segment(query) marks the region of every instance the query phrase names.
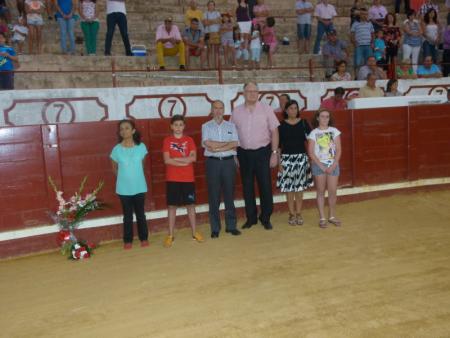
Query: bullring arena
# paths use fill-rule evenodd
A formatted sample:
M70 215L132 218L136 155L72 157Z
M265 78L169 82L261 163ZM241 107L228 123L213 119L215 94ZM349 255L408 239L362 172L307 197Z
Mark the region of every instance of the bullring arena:
M287 46L280 46L274 69L197 69L181 72L169 60L167 72L155 71L155 43L148 45L147 29L153 30L162 10L169 13L181 26L186 5L177 0L163 3L127 2L129 21L153 20L142 27L130 25L130 37L137 44L147 44L149 57L55 55L58 43L47 43L41 56L20 55L21 67L15 74L16 90L0 92L0 337L256 337L333 337L450 337L450 106L447 99L450 78L399 80L401 96L386 98L354 98L366 81L325 82L318 55L298 55ZM286 93L299 104L301 118L309 121L324 99L331 97L336 86L342 86L350 108L333 112L337 128L343 133L337 211L342 227L319 228L314 187L304 193L303 225L289 226L286 198L275 185L277 170L271 171L274 196L273 230L267 231L259 224L240 230L245 221L241 178L237 175L235 202L241 236L232 236L222 231L218 239L210 238L205 160L201 146L201 125L210 120L211 103L218 99L224 102L226 119L244 100L243 83L258 82L259 101L278 109L280 96ZM123 250L122 208L115 192L116 181L109 156L117 141L117 124L121 119L133 119L148 149L144 169L148 190L145 204L150 246L141 248L136 237L132 250ZM194 165L198 229L206 238L202 244L192 240L185 209L178 209L176 240L171 248L162 247L167 231L165 168L162 151L163 138L170 134L169 119L177 113L186 117L186 134L193 138L200 152ZM85 191L92 191L101 180L104 184L98 195L103 209L90 212L73 234L96 245L92 257L74 261L61 254L60 228L53 217L59 205L48 177L70 198L87 175ZM295 43L295 34L289 31L296 18L289 13L293 4L283 1L266 1L274 9L280 36L287 35ZM335 21L340 37L350 24L346 14L354 1L337 0L338 16ZM53 38L57 23L49 22L42 34ZM123 52L117 32L113 42L113 53ZM105 20L102 16L99 36L104 36ZM231 1L218 1L216 7L230 5ZM376 85L385 89L387 80L379 80Z

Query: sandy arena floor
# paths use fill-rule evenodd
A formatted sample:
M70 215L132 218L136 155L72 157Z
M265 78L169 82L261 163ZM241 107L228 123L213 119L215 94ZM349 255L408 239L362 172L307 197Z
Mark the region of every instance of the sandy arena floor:
M289 227L286 223L286 213L273 216L275 231L265 231L260 225L244 232L242 236L235 238L223 233L218 240L207 239L203 244L192 242L187 229L179 230L173 249L162 248L163 233L152 236L150 249L137 247L124 253L119 242L100 247L92 259L82 262L71 262L56 253L0 262L0 337L275 337L450 337L450 191L396 196L339 206L339 214L344 223L342 228L318 229L316 210L305 210L305 226ZM201 226L205 235L209 233L206 226Z

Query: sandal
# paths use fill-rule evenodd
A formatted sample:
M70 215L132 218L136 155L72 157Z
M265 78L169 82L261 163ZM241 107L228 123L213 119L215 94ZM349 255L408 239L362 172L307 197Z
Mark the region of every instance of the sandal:
M319 222L319 227L322 228L327 228L328 224L327 226L327 220L325 219L320 219Z
M329 223L333 224L338 227L341 226L341 221L335 217L333 216L332 218L331 216L328 220Z
M296 219L296 224L301 226L302 225L304 224L304 220L302 216L300 215L302 214L297 214Z
M292 226L294 226L296 223L296 217L294 215L290 214L289 215L288 224Z

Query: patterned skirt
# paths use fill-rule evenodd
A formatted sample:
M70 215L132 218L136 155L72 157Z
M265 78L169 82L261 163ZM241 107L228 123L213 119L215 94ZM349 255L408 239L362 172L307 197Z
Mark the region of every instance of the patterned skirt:
M303 191L313 186L313 180L311 170L308 159L307 155L303 153L299 154L281 154L281 165L283 169L281 172L278 172L277 183L277 187L280 188L281 192L298 192Z

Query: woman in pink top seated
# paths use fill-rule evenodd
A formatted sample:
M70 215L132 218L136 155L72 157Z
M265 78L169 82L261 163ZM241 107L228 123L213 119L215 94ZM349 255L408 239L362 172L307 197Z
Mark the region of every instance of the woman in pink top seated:
M266 20L266 25L263 30L263 44L269 47L263 47L263 51L267 52L268 54L267 63L267 67L274 67L273 55L275 52L277 45L277 41L274 27L275 25L275 19L272 17L268 17Z

